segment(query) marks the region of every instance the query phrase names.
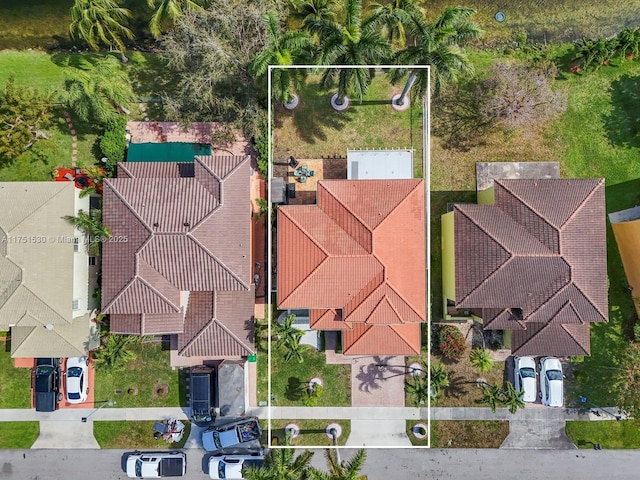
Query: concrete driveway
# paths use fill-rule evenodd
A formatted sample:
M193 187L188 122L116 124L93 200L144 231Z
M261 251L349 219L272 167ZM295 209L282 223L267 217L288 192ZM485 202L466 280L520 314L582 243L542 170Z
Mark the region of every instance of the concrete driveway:
M80 421L40 421L40 434L32 446L32 449L70 448L83 449L99 449L100 447L93 434L93 422L91 421L84 423Z
M390 420L381 418L373 420L351 419L351 433L346 443L346 446L355 447L360 447L364 446L373 447L387 447L394 446L411 447L411 442L406 433L406 420Z
M565 450L578 448L570 441L565 432L565 420L531 420L527 421L509 421L509 434L505 439L500 448L521 449L544 449Z

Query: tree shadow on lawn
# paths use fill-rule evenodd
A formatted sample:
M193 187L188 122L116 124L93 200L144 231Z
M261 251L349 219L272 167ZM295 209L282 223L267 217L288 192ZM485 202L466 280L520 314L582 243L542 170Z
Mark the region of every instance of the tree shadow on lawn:
M636 147L640 147L640 117L637 112L640 111L640 76L634 76L626 74L613 81L610 88L612 111L608 114L604 116L604 124L607 137L613 145L627 148Z
M293 401L297 401L301 399L303 394L307 387L307 384L296 377L289 377L287 385L285 392L285 396L288 400Z
M309 144L314 144L318 141L325 141L328 137L326 131L327 129L340 130L350 121L354 118L354 112L349 110L341 112L334 111L330 104L330 96L327 92L316 89L306 88L300 94L301 104L291 115L296 132L302 141Z

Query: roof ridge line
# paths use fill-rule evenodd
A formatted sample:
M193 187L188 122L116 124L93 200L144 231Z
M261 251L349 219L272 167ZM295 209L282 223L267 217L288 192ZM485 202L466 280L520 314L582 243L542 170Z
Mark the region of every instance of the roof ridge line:
M393 214L393 212L406 202L410 195L414 194L418 188L420 184L422 179L412 179L417 181L416 185L389 211L385 218L380 221L376 227L372 229L372 233ZM425 223L425 231L426 229L426 221ZM410 180L409 178L405 180Z
M115 188L111 182L105 183L127 208L127 209L134 217L138 219L142 226L148 230L150 236L154 234L154 232L149 225L145 222L141 216L139 216L133 206L128 202L120 191ZM134 178L125 179L121 178L121 180L131 180Z
M593 187L589 193L570 215L567 218L564 223L560 226L558 230L562 230L567 223L582 209L587 201L591 199L600 186L604 183L602 179L599 179L598 184ZM559 235L559 240L561 240L563 236Z
M138 279L157 294L160 298L164 299L164 301L177 309L176 313L180 313L180 307L176 305L150 283L146 280L143 276L137 275L136 279ZM144 314L146 312L143 312L143 316ZM152 269L151 265L149 265ZM157 270L153 269L157 272ZM161 276L160 272L158 272Z
M418 317L422 319L422 317L404 297L388 282L385 279L382 284L385 285L389 288L408 306ZM428 314L425 314L426 319L425 317L424 321L426 321L428 317ZM403 322L406 323L419 323L417 322Z
M248 290L250 290L250 285L252 284L247 284L242 280L229 268L214 255L206 248L202 244L195 236L191 235L191 232L187 232L184 236L194 242L202 251L212 259L224 270L228 273L238 282Z
M587 300L587 301L601 316L604 320L604 321L608 322L608 316L604 315L602 312L591 300L584 292L575 282L571 281L568 285L572 285L579 291L583 298Z
M51 201L55 198L63 193L66 187L69 188L68 185L75 185L71 182L63 184L59 191L48 197L46 201L33 210L30 214L22 218L19 222L14 225L12 229L6 232L7 235L24 222L35 214ZM71 226L75 232L75 227L65 220L63 219L65 223ZM74 203L73 213L79 213L75 209L75 205ZM74 193L74 199L75 197L75 191Z
M537 217L551 228L557 233L560 239L560 229L551 224L546 218L535 209L527 202L524 201L521 197L511 190L510 190L503 185L501 185L505 192L511 195L515 198L526 208L533 213ZM535 238L538 242L542 243L525 228L523 224L519 222L510 215L498 205L495 205L498 209L510 218L516 223L521 226L524 231Z
M567 327L571 325L576 325L574 324L564 324L560 324L561 327L574 341L583 351L588 357L589 353L583 346L576 338L567 328ZM589 328L588 323L583 323L579 324L583 326L586 325L588 329Z
M62 320L63 324L71 324L72 322L68 320L61 315L53 308L47 303L43 300L37 295L27 286L22 282L19 287L13 292L15 294L20 287L24 288L26 290L43 305L49 310L54 313L55 316ZM25 310L25 312L32 312L29 310ZM13 295L8 298L13 298Z

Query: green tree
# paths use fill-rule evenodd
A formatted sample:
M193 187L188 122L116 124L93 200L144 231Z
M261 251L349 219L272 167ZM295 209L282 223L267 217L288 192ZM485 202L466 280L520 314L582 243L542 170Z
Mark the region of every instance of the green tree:
M617 42L617 53L622 59L626 56L635 57L640 54L640 28L633 29L629 28L625 28L619 32L616 38Z
M482 30L470 20L475 11L474 9L456 6L446 8L443 13L432 22L419 22L412 33L417 38L415 43L396 53L394 60L396 64L405 65L429 65L431 72L424 69L412 69L402 94L397 103L401 105L409 91L415 86L417 96L422 97L426 95L430 73L433 80L434 96L438 96L443 86L448 83L455 83L462 77L467 77L473 75L473 66L461 47L481 36ZM394 69L391 73L392 82L399 81L406 73L406 69Z
M418 29L418 25L424 20L424 13L414 0L391 0L386 3L380 3L374 2L369 5L369 9L371 13L371 23L381 28L390 45L405 48L407 36L407 31L414 32Z
M187 11L202 11L206 0L147 0L148 5L155 11L149 23L149 27L150 31L155 38L160 37L163 25L173 22L182 16Z
M310 468L310 462L313 456L313 452L306 450L296 456L296 450L291 448L275 448L270 450L265 459L265 463L259 468L250 468L243 474L246 480L302 480L306 479ZM289 445L288 436L285 444Z
M82 121L91 121L103 125L110 121L116 121L122 110L127 108L135 99L127 75L120 67L115 59L110 56L100 60L90 70L84 70L68 66L64 71L65 77L66 103Z
M449 375L442 363L432 363L430 371L430 387L432 391L434 396L437 396L443 389L448 387L450 383Z
M410 380L405 380L405 391L413 396L415 401L415 406L421 407L428 401L431 391L427 376L425 375L417 374L412 376Z
M618 41L616 38L610 39L605 39L601 38L596 40L583 39L575 43L575 47L577 52L576 61L581 61L582 68L586 70L592 65L596 71L603 65L607 65L615 55L618 49Z
M485 373L490 371L493 365L493 361L491 352L487 349L483 348L476 348L471 351L470 356L470 361L472 366L482 373Z
M100 43L120 51L123 62L126 62L124 39L134 39L133 33L125 24L132 14L128 9L120 7L118 0L74 0L74 4L71 8L71 18L70 31L71 37L83 40L94 50L98 52Z
M291 314L286 317L282 323L275 321L273 327L274 334L277 340L276 343L276 348L283 348L285 351L284 359L287 361L295 357L299 363L303 363L302 349L303 347L299 344L304 332L294 326L295 314Z
M480 388L482 392L483 397L475 402L491 407L491 411L495 413L497 407L502 405L503 397L503 393L501 388L497 385L493 385L479 384Z
M135 336L125 336L114 334L110 334L103 339L101 347L95 351L93 356L94 360L94 365L97 370L107 373L117 372L122 370L127 366L128 362L135 359L137 355L131 347L139 342L139 337Z
M249 65L249 73L256 77L263 77L268 71L269 66L291 66L307 59L312 47L311 40L306 32L302 30L282 32L280 22L274 10L269 10L264 16L264 25L266 33L266 42L262 50ZM306 73L304 69L281 68L272 70L272 91L277 99L287 104L293 100L295 91L299 89L302 84Z
M310 20L332 22L336 17L336 2L333 0L292 0L290 6L290 18L298 21L305 27Z
M390 58L392 53L390 44L380 34L377 30L375 24L369 21L363 21L361 0L345 0L344 7L344 18L340 21L324 19L310 19L306 24L305 28L319 39L319 48L316 54L316 63L320 65L345 65L350 66L379 64ZM329 67L324 69L322 76L322 85L326 88L331 88L337 80L338 95L336 103L342 105L347 95L353 95L360 100L366 94L372 78L370 69L364 68L343 68Z
M515 414L519 408L524 408L525 404L522 399L524 394L524 390L520 391L520 392L515 389L514 385L510 382L506 382L505 387L502 392L502 404L509 409L510 413Z
M93 256L100 256L101 244L103 240L110 237L111 235L107 228L102 225L102 213L100 209L94 209L88 213L80 209L76 216L67 215L62 217L71 224L78 230L88 236L88 250Z
M0 160L5 162L14 160L18 156L33 146L37 140L48 136L41 130L49 125L52 115L52 95L43 94L34 89L27 87L19 87L14 84L14 77L9 77L4 90L0 90Z
M335 449L325 450L325 458L328 470L328 473L315 468L311 468L309 478L312 480L364 480L366 476L359 474L366 460L366 451L363 449L358 450L351 458L339 463Z

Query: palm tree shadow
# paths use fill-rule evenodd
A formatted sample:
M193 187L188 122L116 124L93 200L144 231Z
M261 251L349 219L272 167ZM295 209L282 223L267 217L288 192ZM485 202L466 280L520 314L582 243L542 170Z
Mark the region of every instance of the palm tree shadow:
M381 389L381 383L394 376L406 374L406 370L407 369L395 366L386 366L387 362L393 357L382 358L377 356L373 358L373 362L367 365L360 366L360 370L356 377L356 379L360 381L359 390L369 393L374 390ZM386 365L383 367L379 367L382 365ZM389 372L393 375L388 375Z
M468 391L468 387L464 386L469 384L465 377L461 376L455 377L450 377L449 386L444 389L445 396L458 399L465 395Z
M289 400L294 401L301 400L303 393L306 388L306 384L298 378L294 377L289 377L287 385L285 392L285 397Z

